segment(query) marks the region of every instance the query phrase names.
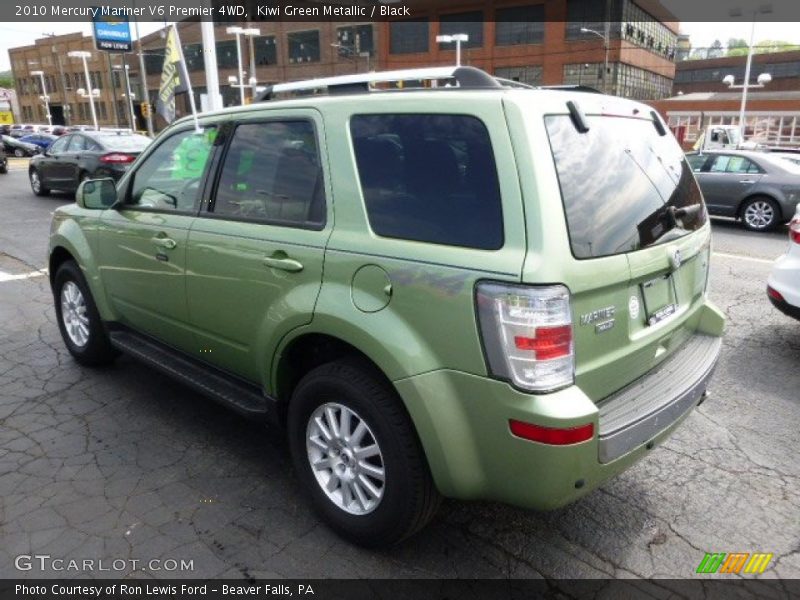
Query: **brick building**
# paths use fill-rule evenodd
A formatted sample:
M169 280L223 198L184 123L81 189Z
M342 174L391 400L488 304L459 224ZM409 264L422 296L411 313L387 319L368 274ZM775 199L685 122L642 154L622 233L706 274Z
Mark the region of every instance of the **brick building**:
M536 85L581 84L603 89L604 39L607 22L609 44L608 55L607 92L640 100L670 96L675 67L678 23L667 20L671 16L661 13L657 3L640 0L568 0L520 1L492 0L477 2L460 0L430 8L411 19L382 22L378 56L379 63L389 69L451 64L455 61L454 44L437 44L436 35L466 33L470 40L462 45L462 63L478 67L500 76ZM581 33L582 26L598 33Z
M99 90L99 96L94 100L99 125L128 127L126 99L121 96L125 91L124 76L112 67L122 65L121 56L94 51L92 37L85 37L80 33L68 34L37 39L33 45L9 49L9 56L16 84L17 98L20 108L16 118L22 122L35 123L47 123L45 105L41 98L44 91L40 77L30 73L43 70L46 91L50 101L50 110L54 124L81 123L91 123L91 114L87 90ZM92 56L88 61L90 83L86 85L82 59L69 57L68 53L73 51L92 51ZM130 54L127 59L130 64L134 60ZM80 89L84 90L84 96L79 93Z
M675 96L652 103L661 113L685 148L691 148L703 130L710 125L738 125L742 94L740 89L732 90L721 81L728 75L734 75L736 85L744 81L746 55L711 59L687 60L677 62L673 91ZM761 73L769 73L773 80L763 88L750 88L746 108L744 135L746 140L777 146L800 147L800 51L754 54L751 69L750 81L754 84Z

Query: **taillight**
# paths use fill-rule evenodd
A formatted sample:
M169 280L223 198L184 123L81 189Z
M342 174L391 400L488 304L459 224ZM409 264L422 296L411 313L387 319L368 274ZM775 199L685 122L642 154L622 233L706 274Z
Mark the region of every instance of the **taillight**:
M572 321L569 290L565 286L557 285L540 287L483 282L478 285L476 293L479 320L488 367L493 376L511 381L515 386L529 391L548 392L573 384L575 366Z
M122 153L111 153L102 156L99 158L100 162L108 164L126 164L130 163L134 161L135 157L131 155Z
M767 293L769 297L778 302L786 302L782 294L770 286L768 284L767 289Z
M791 241L795 243L800 244L800 217L795 217L790 223L789 227L790 233L790 237Z

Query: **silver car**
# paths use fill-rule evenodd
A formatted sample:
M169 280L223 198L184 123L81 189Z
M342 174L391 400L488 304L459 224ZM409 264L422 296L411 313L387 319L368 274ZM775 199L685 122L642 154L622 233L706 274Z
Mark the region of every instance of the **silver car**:
M800 201L800 166L768 153L753 151L720 150L711 152L691 153L686 155L703 193L709 214L740 219L748 229L761 232L771 230L791 220Z

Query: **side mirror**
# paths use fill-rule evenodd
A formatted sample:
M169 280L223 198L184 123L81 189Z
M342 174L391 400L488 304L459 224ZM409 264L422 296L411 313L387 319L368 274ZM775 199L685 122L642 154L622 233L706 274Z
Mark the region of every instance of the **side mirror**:
M76 192L76 202L79 207L92 210L101 210L113 207L117 202L117 196L116 185L113 179L108 178L93 180L87 180L81 183Z

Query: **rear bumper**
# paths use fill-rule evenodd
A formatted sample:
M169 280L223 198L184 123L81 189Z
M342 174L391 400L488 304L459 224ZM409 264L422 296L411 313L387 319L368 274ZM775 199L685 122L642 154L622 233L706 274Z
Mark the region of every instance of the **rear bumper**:
M679 420L692 408L697 405L703 396L716 364L721 346L721 338L699 334L689 339L673 356L643 377L599 404L599 427L598 454L600 463L608 463L646 443L671 424Z
M702 399L720 352L721 315L709 304L701 309L710 313L703 321L715 324L704 332L703 327L667 360L640 379L597 405L576 386L545 395L525 394L500 381L459 372L441 370L397 381L395 385L406 405L416 426L437 486L444 495L462 499L488 499L540 510L554 509L574 501L633 464L668 436ZM523 440L510 434L509 419L561 429L593 424L595 433L592 439L571 445L557 446Z
M796 319L800 319L800 251L794 244L789 252L776 260L768 280L768 286L781 294L784 300L782 301L769 297L773 305L779 310L785 314Z

